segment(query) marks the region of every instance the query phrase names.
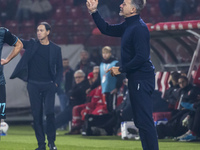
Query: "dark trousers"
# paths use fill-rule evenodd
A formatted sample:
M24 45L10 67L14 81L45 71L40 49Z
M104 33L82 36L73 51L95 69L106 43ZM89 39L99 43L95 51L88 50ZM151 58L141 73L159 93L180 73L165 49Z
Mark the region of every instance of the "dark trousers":
M85 117L84 127L83 127L86 131L86 135L93 135L91 128L92 127L97 127L105 129L105 130L107 133L107 135L113 135L114 129L115 125L116 127L117 121L117 117L115 113L107 113L109 114L97 115L87 114Z
M54 111L55 97L56 87L54 83L31 83L29 82L27 86L28 91L29 95L32 112L33 117L35 134L38 142L39 147L43 147L41 146L45 145L45 134L43 126L43 111L46 117L46 130L47 138L49 143L53 143L55 140L56 131L55 128L55 118Z
M155 79L141 80L134 80L134 78L130 76L129 76L128 80L128 84L130 99L131 104L133 113L134 122L137 128L139 128L139 134L141 139L143 150L158 150L158 144L157 135L152 115L153 110L151 95L154 90L155 84Z
M107 103L107 108L108 112L112 112L115 108L116 104L116 100L114 99L116 95L114 97L114 94L111 94L107 92L106 93L105 92L103 96L105 97L106 105Z

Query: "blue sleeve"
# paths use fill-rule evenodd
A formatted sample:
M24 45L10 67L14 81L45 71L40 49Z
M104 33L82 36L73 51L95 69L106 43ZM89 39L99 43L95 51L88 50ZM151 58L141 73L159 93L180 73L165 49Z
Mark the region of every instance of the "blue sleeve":
M130 62L123 66L119 68L119 71L123 73L124 72L129 72L131 70L135 70L139 68L146 62L150 60L150 37L149 32L147 28L143 26L139 26L141 27L134 28L133 32L132 41L133 49L135 53L134 57L130 60Z
M96 12L92 14L93 19L98 28L101 32L101 33L109 36L120 37L123 35L124 30L123 23L120 24L110 25L102 19L98 12Z

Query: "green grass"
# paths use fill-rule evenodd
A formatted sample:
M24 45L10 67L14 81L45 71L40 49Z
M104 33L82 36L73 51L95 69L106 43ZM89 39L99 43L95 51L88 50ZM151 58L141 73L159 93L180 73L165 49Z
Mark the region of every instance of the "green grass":
M56 145L58 149L59 150L142 150L142 149L140 141L128 140L123 140L122 141L120 137L112 136L95 136L89 137L78 135L65 135L63 134L67 131L58 131L59 135L57 135L56 140ZM0 146L0 150L35 150L36 147L37 149L37 142L34 133L33 129L29 126L10 126L7 136L3 136L1 137ZM176 142L172 140L159 140L159 144L160 150L199 150L200 148L200 143L198 142Z

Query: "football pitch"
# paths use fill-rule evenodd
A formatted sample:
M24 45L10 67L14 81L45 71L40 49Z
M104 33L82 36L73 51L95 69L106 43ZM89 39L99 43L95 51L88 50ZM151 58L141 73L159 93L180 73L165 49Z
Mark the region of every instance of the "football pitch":
M56 138L56 142L55 143L58 149L59 150L142 150L140 141L130 140L123 140L119 137L115 136L92 136L70 135L65 135L63 134L67 131L56 131L59 133ZM0 142L0 150L35 150L36 147L37 149L37 142L34 133L33 129L29 126L10 126L8 132L6 136L2 136ZM199 150L200 148L200 142L179 142L171 140L167 139L169 140L159 140L159 144L160 150ZM48 146L47 149L48 150Z

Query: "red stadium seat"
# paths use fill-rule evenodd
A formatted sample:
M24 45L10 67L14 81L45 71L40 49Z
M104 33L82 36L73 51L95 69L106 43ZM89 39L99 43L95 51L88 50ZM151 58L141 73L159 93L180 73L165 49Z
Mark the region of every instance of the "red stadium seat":
M57 8L55 13L53 14L52 18L56 20L60 20L66 17L66 14L65 7L61 7Z
M163 74L163 72L156 72L156 78L155 82L156 80L155 85L155 89L161 91L162 91L161 81Z
M77 35L79 36L73 36L73 44L85 44L86 40L87 37L86 37L82 35Z
M19 29L18 26L18 22L13 20L10 20L6 21L5 27L9 29L12 33L17 34Z
M200 67L199 65L198 69L195 74L193 82L195 85L200 86Z
M161 93L162 91L162 98L164 96L165 92L169 87L169 83L168 82L170 74L170 72L164 72L162 78L161 83L162 89Z

